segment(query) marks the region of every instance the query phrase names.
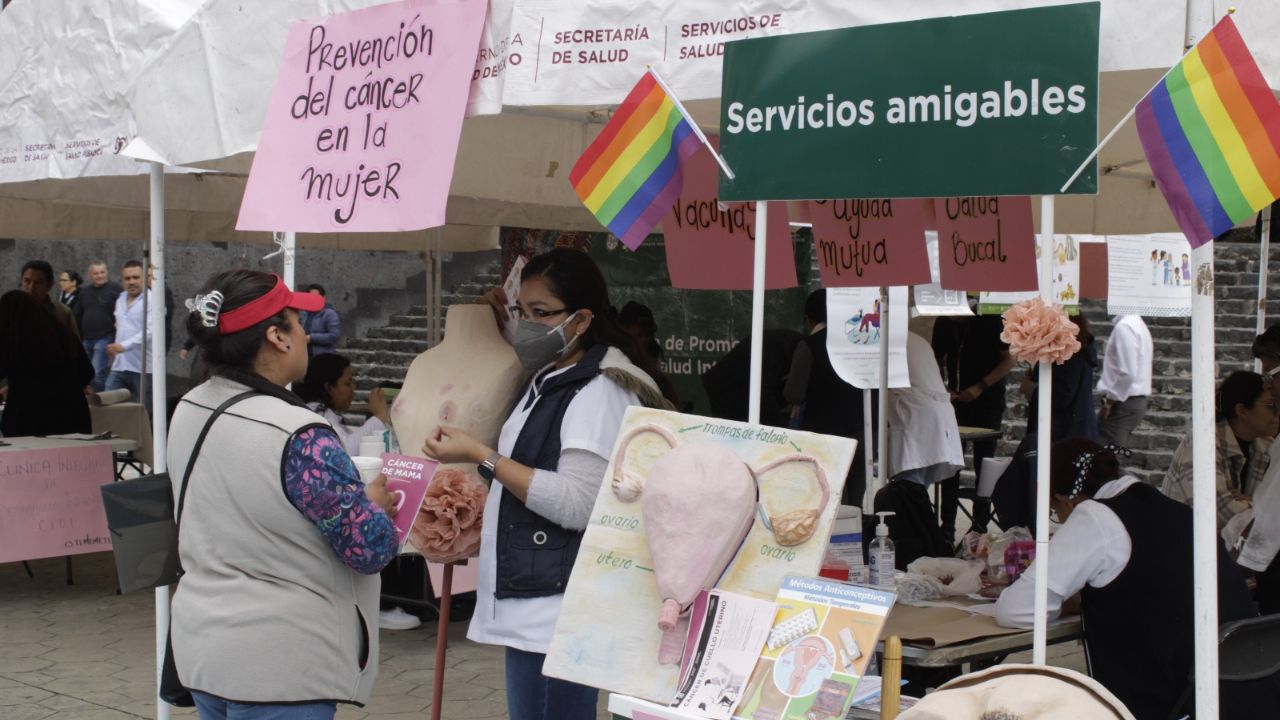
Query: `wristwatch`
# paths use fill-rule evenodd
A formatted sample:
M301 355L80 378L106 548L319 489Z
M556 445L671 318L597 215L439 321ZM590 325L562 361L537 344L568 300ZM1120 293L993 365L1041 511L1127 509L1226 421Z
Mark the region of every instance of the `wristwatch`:
M496 467L498 463L503 457L501 454L495 451L477 466L477 471L480 476L487 481L494 481L496 474Z

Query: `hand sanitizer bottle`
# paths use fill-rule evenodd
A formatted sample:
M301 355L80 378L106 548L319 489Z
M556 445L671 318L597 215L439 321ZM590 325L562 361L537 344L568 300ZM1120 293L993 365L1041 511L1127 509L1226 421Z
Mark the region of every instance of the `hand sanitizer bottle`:
M878 522L876 527L875 538L869 546L869 575L870 585L882 589L893 590L895 586L894 574L896 561L894 544L889 537L889 529L885 521L886 516L894 516L895 512L877 512Z

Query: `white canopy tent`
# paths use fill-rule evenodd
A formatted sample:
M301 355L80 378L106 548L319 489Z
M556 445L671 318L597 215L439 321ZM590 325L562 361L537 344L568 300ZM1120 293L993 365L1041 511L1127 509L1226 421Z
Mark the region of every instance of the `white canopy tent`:
M238 189L257 141L290 20L378 4L353 0L291 0L253 5L223 0L143 3L135 13L110 0L39 3L39 22L34 21L34 0L21 1L0 16L0 43L19 48L79 46L74 59L60 58L65 73L41 73L0 63L0 108L27 104L38 92L49 99L49 109L0 125L13 131L66 139L79 138L78 111L65 103L83 93L98 99L93 117L114 133L125 119L134 139L127 153L156 163L198 165L222 174L191 181L217 191L183 190L188 178L173 179L169 190L181 231L194 240L230 231L238 204ZM719 59L663 67L662 57L640 48L628 63L581 67L582 72L540 82L528 59L534 27L586 28L600 21L664 29L724 13L717 3L665 0L622 8L604 0L583 3L492 0L481 61L506 60L503 73L476 81L471 110L477 114L516 109L519 116L471 117L464 130L447 216L451 224L487 227L500 224L573 229L598 229L572 193L564 177L607 113L599 108L619 102L635 80L640 63L654 60L703 127L714 128L718 119ZM1186 0L1108 0L1104 3L1100 125L1107 127L1126 112L1181 53L1186 32L1225 12L1225 2L1194 5L1196 22L1189 21ZM1066 198L1045 206L1042 231L1114 234L1176 230L1163 200L1145 175L1135 134L1130 126L1102 152L1099 196ZM138 184L123 194L81 181L52 188L40 183L0 186L0 211L18 227L51 227L72 233L101 220L121 233L135 232L140 213L151 207L153 245L160 246L175 217L164 210L163 175L153 166L145 205ZM823 0L789 12L781 33L944 15L955 11L954 2L926 0L903 7L866 0ZM1240 0L1239 25L1267 75L1280 78L1280 49L1267 42L1280 28L1280 11L1265 0ZM108 93L76 92L66 78L96 66L90 51L97 48L120 55ZM87 16L114 31L115 24L139 26L126 53L101 40L112 32L91 33L82 43L49 42ZM0 162L0 183L119 174L108 168L47 163L43 172L14 173ZM1060 3L1037 0L988 0L966 4L965 12L981 12ZM743 9L744 16L784 12L783 2L759 1ZM1215 664L1198 666L1198 684L1212 680ZM1216 647L1200 647L1202 657L1216 657ZM1207 343L1197 343L1212 352L1211 310ZM753 347L753 365L758 371L760 348ZM1197 623L1209 617L1198 604ZM49 142L18 140L17 146ZM757 306L764 296L757 282ZM11 57L31 58L32 50ZM756 271L762 279L762 253Z

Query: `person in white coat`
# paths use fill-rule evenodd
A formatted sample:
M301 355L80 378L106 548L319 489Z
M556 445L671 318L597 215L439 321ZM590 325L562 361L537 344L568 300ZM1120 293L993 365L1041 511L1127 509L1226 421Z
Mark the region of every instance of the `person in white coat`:
M910 387L889 389L888 398L889 454L888 458L889 478L910 480L927 486L950 477L964 468L964 457L955 412L929 342L919 335L910 332L907 344L907 359Z

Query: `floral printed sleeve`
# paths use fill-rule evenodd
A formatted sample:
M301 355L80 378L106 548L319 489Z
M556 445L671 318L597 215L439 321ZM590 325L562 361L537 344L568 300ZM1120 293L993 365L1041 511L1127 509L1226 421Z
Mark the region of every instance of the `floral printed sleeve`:
M368 575L377 573L392 560L398 549L398 534L391 518L368 498L356 468L333 430L326 427L312 427L295 434L291 440L286 454L285 489L290 502L319 529L343 563L358 573Z

